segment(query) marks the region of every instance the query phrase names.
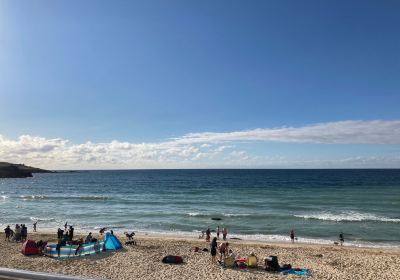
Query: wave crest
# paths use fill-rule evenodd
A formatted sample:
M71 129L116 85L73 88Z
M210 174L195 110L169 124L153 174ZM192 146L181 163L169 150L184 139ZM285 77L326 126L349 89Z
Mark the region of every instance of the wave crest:
M328 221L342 222L351 222L372 221L385 222L400 223L400 219L396 218L391 218L387 217L379 216L369 213L362 213L352 211L348 212L338 213L340 214L326 212L320 213L309 214L299 215L294 215L295 217L307 219L312 219Z

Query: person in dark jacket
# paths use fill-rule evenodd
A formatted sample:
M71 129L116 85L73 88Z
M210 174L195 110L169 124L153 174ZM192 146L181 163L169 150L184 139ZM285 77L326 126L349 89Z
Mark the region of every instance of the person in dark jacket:
M216 258L218 244L217 243L217 239L218 238L214 237L210 245L211 257L212 263L215 263L216 261L215 256Z

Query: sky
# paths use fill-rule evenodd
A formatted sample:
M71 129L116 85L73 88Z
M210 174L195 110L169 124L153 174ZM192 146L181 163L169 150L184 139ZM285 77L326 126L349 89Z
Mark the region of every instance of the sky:
M52 169L199 168L400 168L400 32L399 1L298 1L294 0L260 1L207 1L156 1L76 1L44 1L0 0L0 161L8 161Z

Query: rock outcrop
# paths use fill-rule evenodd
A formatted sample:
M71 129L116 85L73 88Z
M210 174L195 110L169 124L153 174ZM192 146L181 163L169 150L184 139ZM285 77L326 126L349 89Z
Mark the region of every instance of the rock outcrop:
M0 162L0 178L21 178L32 177L32 173L51 173L52 171L42 169L33 167L27 166L23 164L15 164L4 162Z

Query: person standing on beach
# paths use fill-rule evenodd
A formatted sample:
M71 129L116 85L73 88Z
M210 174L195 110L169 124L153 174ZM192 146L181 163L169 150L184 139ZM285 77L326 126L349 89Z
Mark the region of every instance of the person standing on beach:
M228 248L229 244L228 242L222 242L219 246L220 256L220 260L222 263L222 256L224 256L224 258L225 258L228 252Z
M11 231L11 229L9 225L4 229L5 233L5 240L10 241Z
M219 239L220 231L220 227L218 224L216 232L217 238L218 239Z
M58 228L57 233L57 239L60 240L63 238L64 232L61 228Z
M211 259L212 263L215 263L215 257L217 253L217 247L218 247L217 243L217 239L218 238L214 237L210 245L211 253Z
M64 232L67 232L67 229L68 225L67 220L64 225Z
M292 229L290 233L291 244L292 243L294 243L295 239L295 233L293 229Z
M206 241L208 241L209 243L211 236L211 232L209 226L206 231Z
M37 222L36 220L33 224L33 232L37 232Z
M27 228L25 224L21 224L21 241L26 241L27 239L28 231L27 233Z
M71 226L73 225L69 226L69 241L72 241L73 239L74 232L74 228Z
M227 228L223 228L222 235L223 233L223 240L226 241L227 235L228 233Z
M342 232L339 234L339 239L341 246L343 246L344 240L344 236Z

